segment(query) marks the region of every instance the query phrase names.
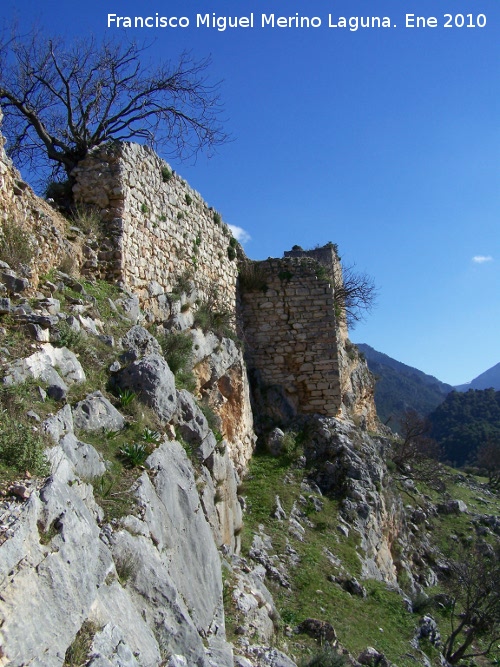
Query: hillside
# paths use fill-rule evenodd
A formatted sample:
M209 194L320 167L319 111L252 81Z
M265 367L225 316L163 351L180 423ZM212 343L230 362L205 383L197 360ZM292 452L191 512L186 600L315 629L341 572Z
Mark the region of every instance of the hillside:
M377 351L365 344L357 344L358 349L365 355L370 371L376 376L375 395L375 401L378 415L382 422L392 426L396 425L398 414L409 408L413 409L422 415L426 415L438 406L453 388L433 377Z
M499 657L495 642L500 619L500 500L485 481L415 457L413 444L394 437L374 416L372 376L338 320L330 276L341 267L334 244L295 256L250 263L218 214L148 149L135 145L108 146L81 166L75 189L93 201L67 220L35 197L4 156L0 136L1 207L0 262L0 666L19 667L366 667L470 665L470 653L483 655L480 667Z
M498 363L475 378L471 382L456 386L455 391L467 391L470 389L485 389L492 388L496 390L500 390L500 363Z
M429 420L432 426L431 434L437 441L443 450L444 459L449 461L458 466L474 463L476 449L490 438L495 439L500 439L500 392L496 392L492 389L480 390L471 389L466 392L453 392L448 395L444 402L429 415Z

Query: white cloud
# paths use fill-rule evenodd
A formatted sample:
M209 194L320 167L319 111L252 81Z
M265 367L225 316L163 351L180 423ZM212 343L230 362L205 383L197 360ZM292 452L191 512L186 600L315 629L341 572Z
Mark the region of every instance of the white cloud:
M231 231L233 235L239 242L243 244L251 240L251 236L242 228L234 225L229 224L228 226Z
M477 255L472 258L472 261L475 263L480 264L493 261L493 257L491 256L490 256Z

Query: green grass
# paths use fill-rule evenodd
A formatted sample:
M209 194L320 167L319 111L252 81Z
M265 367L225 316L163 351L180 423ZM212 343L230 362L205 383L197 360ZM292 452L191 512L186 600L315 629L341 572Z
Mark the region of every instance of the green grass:
M347 573L358 578L361 573L361 563L358 553L360 537L353 529L347 538L337 530L339 505L336 500L322 496L323 509L316 513L311 502L301 507L314 527L307 527L303 542L289 534L287 521L281 522L271 517L277 493L287 516L300 495L310 496L299 487L305 471L293 467L295 454L275 458L267 454L257 453L250 463L250 470L240 492L246 499L248 508L242 535L242 551L245 556L251 545L254 533L263 525L266 533L272 540L274 553L284 554L287 541L301 558L297 567L286 565L291 584L291 591L270 581L265 580L272 593L283 623L294 625L309 617L329 621L335 629L340 642L355 656L371 644L401 667L409 667L415 663L405 655L411 648L408 642L413 636L419 618L407 611L399 594L380 581L366 580L362 582L367 591L367 598L352 596L328 579L329 575L339 574L339 569L329 561L324 549L329 550L341 563ZM286 638L289 651L299 662L317 654L319 649L316 641L304 635L294 635Z

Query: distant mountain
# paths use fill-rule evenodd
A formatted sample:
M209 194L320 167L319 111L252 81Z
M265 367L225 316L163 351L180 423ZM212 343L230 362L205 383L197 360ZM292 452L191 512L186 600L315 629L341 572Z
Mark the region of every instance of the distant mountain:
M467 391L470 389L485 389L492 388L496 390L500 390L500 362L494 366L478 376L475 379L468 383L456 386L455 390L460 392Z
M493 389L475 390L471 389L466 392L453 391L446 398L429 416L432 427L431 434L443 449L444 459L456 466L474 462L477 448L489 439L500 441L500 392Z
M452 386L441 382L437 379L375 350L366 344L357 344L358 349L366 356L369 369L377 378L375 393L375 401L378 415L382 422L387 423L393 428L397 426L397 415L407 409L412 408L422 415L427 415L443 402L449 392L453 390Z

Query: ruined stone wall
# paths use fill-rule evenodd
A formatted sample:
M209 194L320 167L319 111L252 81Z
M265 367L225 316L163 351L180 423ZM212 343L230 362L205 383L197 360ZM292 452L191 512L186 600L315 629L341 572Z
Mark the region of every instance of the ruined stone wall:
M236 244L228 227L222 222L218 213L209 207L199 194L195 191L160 158L150 148L136 144L112 144L94 152L75 169L74 198L98 208L105 225L109 239L98 254L98 262L90 262L86 269L104 279L117 281L140 296L142 306L160 318L168 305L165 295L173 290L178 276L190 271L200 299L211 297L216 286L220 305L235 311L237 270L236 259Z
M260 383L263 388L281 387L290 411L301 414L314 413L333 416L339 412L341 404L336 323L332 286L330 282L317 277L317 262L311 258L297 258L271 259L255 264L262 280L262 286L243 288L242 301L242 317L248 363L251 371L258 373Z
M68 222L45 202L37 197L29 186L22 180L21 176L5 153L5 140L0 131L0 226L2 230L11 225L18 226L30 234L32 238L33 260L30 266L22 269L34 289L38 283L38 276L49 271L53 267L59 265L66 256L75 256L78 252L67 238ZM3 116L0 108L0 128ZM17 270L18 266L11 266ZM15 263L14 257L11 263Z

